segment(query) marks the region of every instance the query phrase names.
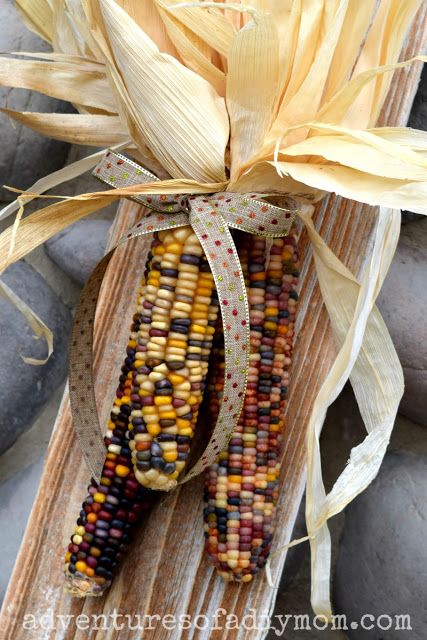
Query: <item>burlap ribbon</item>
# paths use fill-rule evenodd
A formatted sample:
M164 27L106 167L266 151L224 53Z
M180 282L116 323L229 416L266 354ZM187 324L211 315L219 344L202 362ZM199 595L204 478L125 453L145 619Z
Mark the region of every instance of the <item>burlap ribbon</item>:
M180 482L186 482L208 467L226 446L240 416L246 389L249 361L250 337L249 305L241 266L230 228L269 238L282 237L288 234L297 212L296 202L289 198L285 198L286 207L279 207L262 199L274 194L223 192L200 196L166 195L134 196L136 200L153 211L126 233L97 266L85 286L76 313L71 339L69 383L71 408L74 426L85 459L95 479L99 480L105 457L105 448L95 400L93 377L93 323L100 286L108 264L117 246L133 238L176 227L191 225L203 248L210 266L217 290L223 325L225 353L225 377L223 399L215 428L203 454ZM119 188L137 184L155 182L157 177L128 158L110 150L94 170L94 175L102 181Z

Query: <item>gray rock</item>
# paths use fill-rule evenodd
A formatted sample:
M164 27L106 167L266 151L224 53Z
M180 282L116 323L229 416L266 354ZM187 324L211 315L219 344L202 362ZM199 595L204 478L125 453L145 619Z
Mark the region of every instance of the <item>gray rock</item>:
M10 120L8 116L0 113L0 137L2 142L0 160L1 185L5 184L19 188L27 188L40 178L64 166L69 147L68 143L48 139L23 126ZM0 52L29 51L48 51L49 46L26 28L17 11L12 0L7 0L0 3L0 24L8 26L0 30ZM0 87L0 105L15 110L41 112L74 112L70 104L37 93L21 89L10 89L6 87ZM0 200L11 201L15 199L15 195L1 187Z
M37 462L19 472L0 485L0 521L4 524L0 529L0 604L4 597L11 574L37 490L43 467L43 456Z
M107 190L109 186L98 180L93 176L91 170L88 170L79 176L73 179L59 185L50 192L64 196L74 196L90 192ZM66 164L68 165L87 157L98 151L102 151L102 148L96 148L73 144L71 145ZM118 203L116 202L96 211L90 215L90 220L101 219L112 221L117 211ZM40 208L40 202L36 203L35 208ZM26 209L31 210L31 202Z
M427 130L427 69L425 66L423 70L418 88L411 111L411 112L408 122L408 126L416 129L424 130L423 131ZM422 220L425 216L408 211L402 211L402 223L408 223Z
M427 636L427 608L425 594L427 582L427 540L426 535L427 503L425 499L427 480L427 456L406 453L389 453L384 461L378 477L366 491L356 498L346 511L345 526L339 549L334 582L334 595L335 613L347 614L348 628L347 633L350 640L370 638L377 640L392 640L406 637L412 640L424 640ZM391 616L380 618L380 625L387 627L391 619L391 629L372 629L352 628L351 622L359 622L365 614L375 616ZM394 628L395 616L409 615L412 630L404 631ZM371 624L371 619L365 619L366 624Z
M404 210L403 209L401 213L402 217L402 224L405 225L409 223L422 221L421 220L424 218L423 214L419 214L411 211Z
M31 267L23 262L19 262L8 268L2 275L2 280L33 309L54 333L54 353L45 365L35 366L24 363L20 355L42 358L46 353L45 340L35 341L31 328L26 323L24 317L9 303L0 298L0 453L13 444L20 434L29 428L40 410L56 388L64 381L67 371L67 358L69 335L71 324L71 312L57 297L39 274Z
M103 255L107 244L109 231L111 224L110 220L96 219L86 219L78 222L65 229L47 242L45 246L49 257L75 281L81 285L85 283L90 274Z
M408 245L403 239L399 244L388 275L378 299L378 306L388 327L403 367L405 379L405 392L399 411L412 420L421 424L427 425L427 293L426 283L427 263L427 250Z
M403 367L405 383L405 392L400 405L399 410L403 415L424 426L427 426L427 371L425 366L421 369L407 365ZM426 347L425 342L423 347Z
M408 121L408 126L418 129L427 130L427 70L424 66L421 76L420 81Z

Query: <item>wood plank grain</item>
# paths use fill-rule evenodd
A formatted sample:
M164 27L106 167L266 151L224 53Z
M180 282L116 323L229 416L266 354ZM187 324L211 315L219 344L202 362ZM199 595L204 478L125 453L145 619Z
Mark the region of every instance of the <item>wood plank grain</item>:
M194 479L160 501L148 521L143 524L109 592L100 599L78 600L64 594L62 570L64 550L85 494L89 476L72 429L68 397L65 393L48 450L43 475L3 605L1 619L2 637L11 640L84 640L153 638L157 640L199 639L258 640L263 632L241 629L166 629L152 620L152 629L103 629L100 617L95 629L77 629L74 621L54 616L107 615L115 610L120 614L136 615L204 615L212 618L220 607L240 618L253 607L259 615L273 613L276 591L268 585L265 575L261 575L248 585L227 585L215 575L203 551L202 502L202 478ZM280 523L275 538L276 549L289 541L305 483L305 430L315 396L330 367L334 347L329 325L316 281L312 257L306 234L302 232L299 244L303 262L296 345L285 433L278 519ZM127 339L130 311L128 302L134 300L138 277L143 269L145 246L140 239L117 251L110 266L98 307L95 348L96 389L101 417L108 414L117 376ZM325 240L354 273L359 273L375 222L375 209L330 195L316 210L316 224ZM406 122L420 75L420 64L396 73L381 118L381 124L401 125ZM427 27L427 8L424 4L412 29L401 57L406 59L423 49ZM116 238L144 213L135 203L124 202L119 209L112 238ZM272 565L274 582L278 584L286 554L274 557ZM38 625L42 615L48 627L50 619L56 628L30 628L32 620L25 615L33 615Z

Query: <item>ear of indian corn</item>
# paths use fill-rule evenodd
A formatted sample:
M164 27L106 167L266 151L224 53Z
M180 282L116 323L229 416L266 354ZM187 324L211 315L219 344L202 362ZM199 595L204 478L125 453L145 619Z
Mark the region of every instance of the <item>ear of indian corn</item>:
M248 582L265 564L272 543L280 467L280 444L284 421L285 399L288 388L297 295L295 289L299 273L295 237L291 235L285 238L275 239L268 250L265 240L246 234L239 235L236 241L245 277L250 307L250 362L247 388L242 414L225 451L220 454L216 463L207 469L205 476L205 527L206 549L219 574L226 580ZM209 380L211 421L216 421L224 382L223 346L220 327L215 340L213 364Z
M133 529L140 523L143 515L151 505L156 495L139 484L134 476L129 445L129 430L130 418L133 407L131 395L132 378L139 350L144 347L145 339L141 330L141 319L138 313L134 315L127 347L127 354L121 369L121 374L104 442L106 446L106 457L99 484L92 480L88 488L88 495L83 503L65 558L66 590L76 596L101 595L110 585L114 573L130 539ZM147 278L153 254L149 253L145 272L138 295L138 304L144 299Z
M142 485L152 489L169 490L173 488L188 459L191 443L204 390L213 336L218 314L218 302L212 274L200 243L189 226L171 231L158 232L152 245L152 263L148 272L145 296L138 310L142 346L137 353L132 379L131 395L133 406L130 417L132 459L136 478Z
M212 276L198 239L189 227L154 234L138 298L124 361L105 439L107 451L100 483L91 483L68 548L65 560L66 587L74 595L100 595L109 586L133 530L158 494L143 486L166 489L174 485L187 460L204 387L212 341L218 313L218 304Z

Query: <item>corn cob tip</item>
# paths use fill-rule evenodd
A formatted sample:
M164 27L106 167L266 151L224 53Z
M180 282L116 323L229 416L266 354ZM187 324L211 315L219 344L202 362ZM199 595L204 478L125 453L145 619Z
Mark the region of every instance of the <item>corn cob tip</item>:
M135 476L139 483L144 486L152 490L170 491L174 489L177 485L177 480L169 478L162 473L158 473L155 469L151 469L148 473L142 473L135 469Z
M103 595L108 585L101 585L92 579L82 575L81 577L75 574L72 575L68 573L68 566L67 564L64 570L65 577L64 588L64 592L73 597L85 598L86 597L99 597Z
M246 583L251 581L253 577L252 573L244 574L240 577L237 576L233 573L229 571L224 571L218 570L217 573L224 581L229 582L242 582ZM236 567L232 562L231 564L227 563L232 571Z

